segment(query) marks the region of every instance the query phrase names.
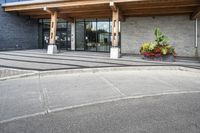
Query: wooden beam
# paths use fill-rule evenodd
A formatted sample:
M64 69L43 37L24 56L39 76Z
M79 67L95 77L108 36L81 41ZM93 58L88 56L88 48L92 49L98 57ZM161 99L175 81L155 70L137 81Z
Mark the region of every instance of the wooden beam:
M191 16L191 20L196 20L194 19L200 18L200 7L198 8L197 8Z
M50 8L48 9L54 8L52 9L57 8L72 8L77 7L75 8L86 7L91 7L95 5L103 6L107 5L108 7L109 1L107 0L98 0L100 1L94 0L83 0L79 1L70 1L72 2L66 1L60 2L54 3L56 2L52 3L39 4L35 3L26 5L16 5L8 6L10 5L6 6L6 5L4 6L5 10L5 11L9 12L10 11L21 11L37 9L41 9L45 7Z
M117 7L114 2L110 2L110 6L112 10L112 11L116 12L117 11Z
M60 18L67 21L72 23L73 21L74 23L74 18L67 16L67 14L60 14L59 12L58 17Z
M50 14L54 14L52 13L54 12L46 7L44 7L43 10Z
M73 22L74 20L74 19L67 16L67 14L61 14L57 11L55 10L49 9L46 7L44 7L43 10L52 15L56 12L58 18L60 18L69 22Z
M56 10L59 11L58 18L60 13L61 14L63 15L59 16L65 19L71 20L71 18L84 18L90 17L88 18L93 18L96 16L97 18L102 17L107 18L105 17L110 16L112 15L112 11L117 11L118 8L119 10L119 17L120 21L124 21L124 15L125 17L130 16L145 16L174 14L194 14L190 17L194 19L199 16L199 10L196 9L200 6L200 0L159 0L161 1L155 0L58 0L54 0L54 2L49 2L35 3L23 5L19 4L15 5L4 5L5 11L15 11L19 12L19 14L23 15L27 15L33 17L46 17L45 15L49 16L54 9L58 9ZM48 7L45 10L44 7Z

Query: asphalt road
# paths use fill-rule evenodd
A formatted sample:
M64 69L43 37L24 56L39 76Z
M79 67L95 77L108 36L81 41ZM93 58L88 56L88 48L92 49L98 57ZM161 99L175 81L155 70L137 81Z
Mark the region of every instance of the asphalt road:
M131 99L123 100L88 106L72 109L62 111L23 119L10 122L6 123L0 125L0 132L3 133L200 133L200 93L195 93L193 94L182 94L168 95L149 97L142 98L136 99Z
M156 69L154 70L135 70L88 73L65 74L42 76L38 75L31 77L20 78L4 80L0 81L0 133L200 133L200 75L199 71L166 70Z

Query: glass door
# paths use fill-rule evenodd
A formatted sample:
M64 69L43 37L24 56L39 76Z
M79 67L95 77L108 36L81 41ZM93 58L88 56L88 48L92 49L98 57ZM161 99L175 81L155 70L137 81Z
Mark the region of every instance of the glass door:
M85 46L85 50L88 51L95 51L97 50L97 46L96 48L97 44L96 37L97 36L96 31L96 24L98 23L94 22L85 22L85 42L86 42Z
M61 50L66 49L67 43L67 33L65 29L58 29L57 32L56 40L56 44L59 50Z
M76 50L80 51L84 51L85 49L85 29L84 22L76 22L76 26L75 30L76 28L76 33L75 37L76 39L75 38L76 42Z
M43 49L47 49L47 47L49 44L50 34L50 30L43 30Z
M111 40L110 38L111 34L109 30L110 30L110 23L109 21L105 21L99 22L98 20L97 25L97 51L100 52L109 52L110 50Z
M76 29L75 27L76 35L76 50L83 51L103 52L108 52L110 51L111 41L111 27L112 21L111 23L110 19L83 19L85 20L80 20L76 21Z
M56 39L56 43L58 50L67 50L71 49L71 45L70 40L71 40L67 33L66 29L57 29ZM48 43L49 45L50 30L48 29L44 30L43 31L43 49L47 49Z
M64 20L59 19L58 22L57 26L56 43L58 50L62 50L60 49L67 50L71 50L71 25ZM39 21L40 25L40 31L38 31L42 34L39 35L39 39L42 44L40 44L41 48L46 49L47 49L48 45L49 45L50 33L50 19L42 19Z

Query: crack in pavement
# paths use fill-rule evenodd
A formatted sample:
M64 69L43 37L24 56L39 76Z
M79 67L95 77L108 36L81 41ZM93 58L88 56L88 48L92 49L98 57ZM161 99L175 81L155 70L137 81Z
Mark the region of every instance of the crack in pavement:
M42 87L41 78L40 74L37 76L39 76L38 81L39 79L39 86L40 98L41 96L40 100L44 109L46 114L48 114L50 109L49 108L49 102L48 98L47 89Z
M96 74L98 78L99 78L110 86L112 89L113 90L116 92L117 92L122 96L127 96L122 92L121 91L118 87L117 87L110 81L103 76L99 74Z

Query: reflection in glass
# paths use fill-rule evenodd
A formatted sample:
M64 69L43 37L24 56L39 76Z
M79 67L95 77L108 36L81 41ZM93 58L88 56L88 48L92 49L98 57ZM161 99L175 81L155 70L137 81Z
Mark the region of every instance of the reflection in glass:
M56 44L59 50L61 49L65 49L70 50L71 48L71 41L67 41L70 40L71 40L71 27L68 27L69 23L68 23L64 20L59 19L57 25L57 31L56 40ZM50 32L50 19L40 19L39 22L39 44L40 48L47 49L48 44L49 46Z
M86 50L89 51L96 51L96 22L87 22L85 23L86 27L86 34L85 38L86 44Z
M57 32L56 39L56 43L58 47L58 49L65 49L66 48L67 40L67 34L66 30L58 30Z
M84 32L85 32L84 29L85 29L84 26L84 22L76 22L76 50L84 50L85 39Z
M111 36L110 31L110 27L109 23L110 24L108 20L108 22L104 21L106 22L98 22L97 25L97 51L108 52L109 52L111 42L110 41L110 34Z

